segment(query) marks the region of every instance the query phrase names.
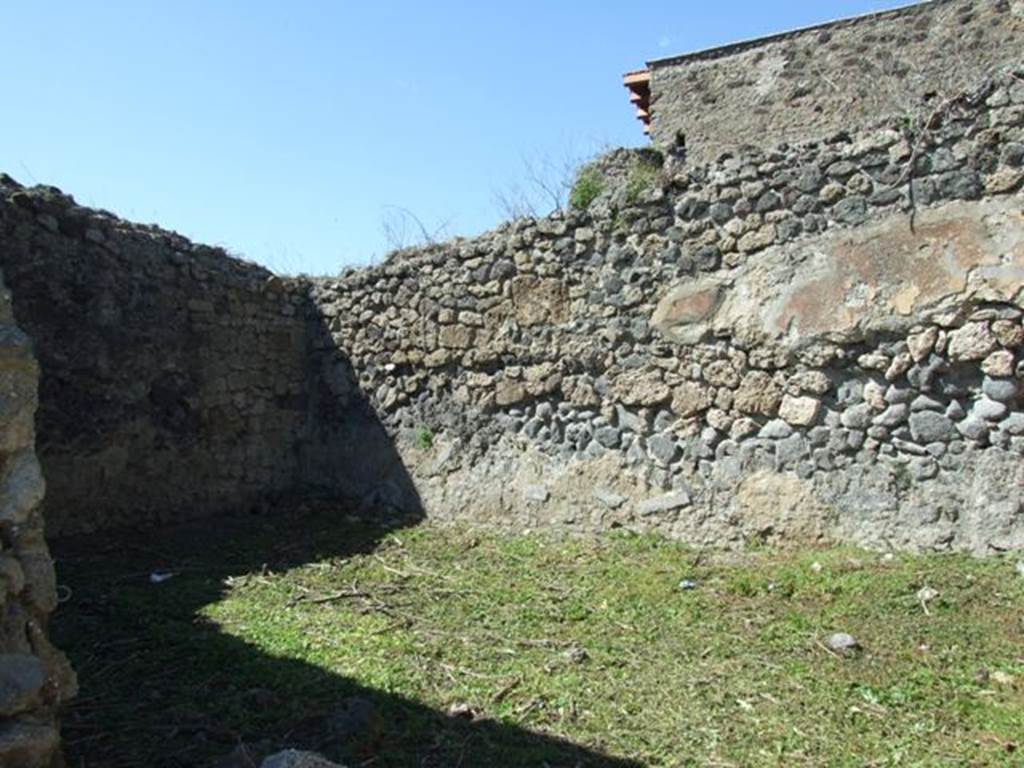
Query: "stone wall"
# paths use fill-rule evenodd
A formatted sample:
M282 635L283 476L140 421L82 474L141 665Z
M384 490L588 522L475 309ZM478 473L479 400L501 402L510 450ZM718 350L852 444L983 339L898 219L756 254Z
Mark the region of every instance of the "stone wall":
M862 128L883 116L900 116L908 120L923 119L948 96L980 81L989 68L1017 61L1024 36L1024 0L935 0L905 8L651 63L652 137L657 146L672 147L682 135L694 163L705 163L745 145L762 147L820 139L839 131Z
M55 716L60 704L75 694L76 681L65 658L49 644L46 635L47 618L57 604L57 594L53 565L43 535L43 523L40 506L45 486L34 449L33 417L37 404L38 367L25 334L14 324L10 296L0 280L0 609L0 766L27 768L50 768L59 764L58 733Z
M875 546L968 549L979 553L1024 546L1022 515L1021 313L1024 72L1008 68L980 81L918 126L897 119L819 142L748 151L700 167L679 155L618 151L594 164L604 189L584 210L510 223L487 235L395 254L384 266L316 280L282 278L171 233L84 208L53 188L26 189L0 178L0 264L13 291L15 317L33 342L42 370L37 449L49 487L46 510L49 535L196 516L262 505L277 494L338 493L367 509L418 511L422 496L431 515L526 528L655 530L699 544L738 546L750 540L842 539Z
M1024 67L995 72L917 125L896 119L818 142L744 151L701 166L677 154L618 151L596 161L589 176L601 189L583 210L512 222L480 237L396 253L382 266L326 279L284 279L158 228L130 224L48 188L25 189L0 176L0 265L14 297L0 291L0 590L0 764L47 768L58 763L55 711L74 691L74 674L45 638L46 617L56 605L55 576L42 534L54 535L185 518L263 504L278 494L331 493L375 515L428 511L432 516L523 529L656 531L701 546L840 541L870 546L989 553L1024 548Z
M313 283L310 290L336 345L396 437L430 515L524 528L656 530L700 545L731 546L753 541L844 540L874 546L990 552L1024 547L1024 419L1020 396L1024 251L1021 186L1024 175L1024 70L1002 72L945 108L915 134L900 122L885 122L853 135L773 150L752 150L704 167L671 161L655 173L651 153L616 152L595 165L606 190L583 211L514 222L482 237L396 254L383 266Z
M387 437L356 387L343 359L324 367L315 355L323 319L310 306L307 286L300 280L280 280L261 268L229 257L223 250L195 244L172 232L128 223L107 213L78 206L72 198L50 187L22 188L8 177L0 177L0 263L14 296L14 313L34 344L41 366L38 450L48 484L46 507L47 534L52 536L116 526L162 522L265 506L275 495L313 489L362 495L382 487L411 504Z

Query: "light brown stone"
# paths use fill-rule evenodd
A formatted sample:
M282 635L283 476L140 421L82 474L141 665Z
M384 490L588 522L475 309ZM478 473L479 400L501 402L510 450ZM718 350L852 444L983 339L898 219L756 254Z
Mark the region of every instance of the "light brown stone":
M707 413L706 417L708 424L721 432L728 433L734 421L733 417L728 414L725 410L718 408L712 408Z
M919 362L925 359L934 349L939 333L938 328L931 326L923 331L908 336L907 343L910 354L914 361Z
M864 385L863 396L864 400L876 410L884 410L887 405L885 398L886 388L874 381L869 381Z
M729 360L717 360L704 367L703 376L705 381L714 386L723 387L734 388L738 385L740 378L736 370Z
M442 347L456 349L465 349L472 346L473 338L473 329L462 325L450 325L441 327L438 334L438 339L439 343Z
M509 406L527 399L527 392L525 387L522 382L511 380L503 380L496 385L495 392L495 401L498 406Z
M671 410L681 417L687 418L705 410L711 405L709 390L694 382L685 382L673 391Z
M823 540L828 534L830 512L817 499L810 484L789 473L775 473L768 471L760 471L746 478L737 489L733 505L733 517L748 536L787 546L797 546Z
M1024 170L1020 169L1004 168L986 178L985 183L986 192L990 194L1004 194L1014 191L1024 183Z
M746 417L741 417L734 421L730 429L730 437L733 439L741 439L757 432L758 428L758 424L753 419Z
M949 334L948 353L951 359L958 361L971 361L984 359L997 345L997 341L986 322L971 322Z
M619 376L614 385L613 392L618 400L626 405L641 406L651 406L660 404L669 400L671 393L669 386L662 381L660 372L655 370L629 372Z
M702 280L682 285L673 289L658 303L651 320L651 325L672 340L687 344L694 344L700 341L706 333L707 329L703 323L717 308L723 296L723 286L718 280Z
M844 186L836 182L829 182L823 187L819 193L819 198L827 204L832 204L841 198L846 194L846 190Z
M820 407L820 401L812 397L784 395L777 415L790 424L796 426L805 426L815 423Z
M566 400L575 406L592 407L601 405L602 401L600 397L589 384L574 377L568 377L562 381L561 387Z
M892 360L881 352L873 351L859 356L857 362L860 367L867 370L877 370L882 371L887 370Z
M1013 348L1024 344L1024 327L1018 322L1007 320L998 320L992 323L993 334L1001 345L1008 348Z
M511 280L511 296L516 319L522 326L531 326L546 323L558 324L566 321L569 313L567 288L562 281L552 278L539 278L532 275L520 275Z
M787 386L795 389L794 394L802 392L807 392L813 394L820 395L825 393L830 389L831 383L827 375L821 371L812 370L810 371L803 371L795 374L791 377Z
M746 374L735 394L734 404L737 409L743 413L773 416L777 413L782 397L781 392L770 375L763 371L753 370Z
M889 381L894 381L910 369L913 365L914 361L912 357L909 353L903 353L896 356L892 361L885 373L885 378Z
M1007 350L999 350L991 354L982 362L981 367L983 372L990 376L997 377L1008 377L1013 375L1015 361L1013 353Z
M737 247L740 252L747 253L765 249L770 246L775 242L776 236L776 228L774 224L768 224L755 231L750 232L739 239Z
M438 349L428 354L424 357L423 364L425 368L435 368L440 367L448 363L451 358L451 354L446 349Z

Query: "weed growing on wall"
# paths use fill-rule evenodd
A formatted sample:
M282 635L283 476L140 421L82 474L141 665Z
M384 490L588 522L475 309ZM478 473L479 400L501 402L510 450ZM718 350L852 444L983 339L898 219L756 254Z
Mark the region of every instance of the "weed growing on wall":
M569 200L571 208L584 211L604 190L605 182L603 177L598 169L592 166L586 166L580 170L572 189Z
M431 429L425 425L420 425L416 431L414 439L415 445L422 450L429 450L433 445L434 435Z
M629 205L633 205L640 201L642 195L650 189L656 182L661 169L661 158L660 154L652 152L641 155L635 162L628 175L625 193L625 202Z

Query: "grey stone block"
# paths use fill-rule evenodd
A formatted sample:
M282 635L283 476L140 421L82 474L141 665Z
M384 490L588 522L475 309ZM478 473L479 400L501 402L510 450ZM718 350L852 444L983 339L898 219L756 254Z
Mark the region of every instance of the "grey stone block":
M636 511L639 516L646 517L684 508L691 505L691 498L689 493L685 491L678 491L673 493L640 502L636 507Z
M909 420L911 432L916 442L923 443L929 443L939 441L948 441L953 435L953 422L944 415L931 411L920 411L911 415Z

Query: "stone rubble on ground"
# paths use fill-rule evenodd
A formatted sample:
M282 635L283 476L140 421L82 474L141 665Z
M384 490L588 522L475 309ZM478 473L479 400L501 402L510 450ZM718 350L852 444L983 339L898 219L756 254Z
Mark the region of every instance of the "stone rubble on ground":
M850 634L842 632L838 632L831 635L825 640L825 644L828 649L840 655L851 655L861 650L861 646L857 640Z

